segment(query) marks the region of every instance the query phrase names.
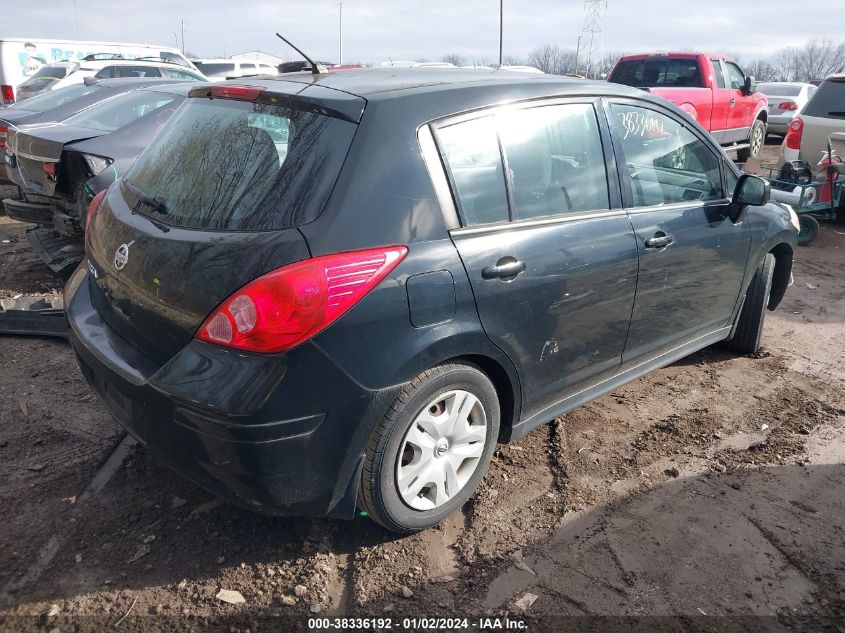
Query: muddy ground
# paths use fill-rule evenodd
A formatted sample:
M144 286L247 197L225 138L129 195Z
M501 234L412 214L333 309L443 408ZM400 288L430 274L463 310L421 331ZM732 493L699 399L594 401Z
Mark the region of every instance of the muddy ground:
M361 516L353 521L264 518L221 503L159 465L125 437L87 387L65 342L0 336L0 631L153 630L275 631L307 628L309 617L343 615L388 617L396 631L408 616L470 616L469 630L478 630L478 617L509 614L534 630L656 631L739 630L845 631L845 225L823 224L818 240L796 253L794 281L781 307L767 318L763 353L743 358L716 346L702 351L560 418L496 453L491 469L471 503L442 526L411 537L396 538ZM34 262L20 225L0 217L0 294L37 293L61 288L61 283ZM246 602L232 606L215 597L221 589L240 591Z

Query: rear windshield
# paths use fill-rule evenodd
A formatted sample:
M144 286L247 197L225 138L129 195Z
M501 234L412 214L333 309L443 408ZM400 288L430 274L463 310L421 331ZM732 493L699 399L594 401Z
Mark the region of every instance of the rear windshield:
M621 61L607 81L637 87L704 87L703 81L697 59L693 58L650 58L646 59Z
M134 90L101 102L65 120L66 124L79 126L107 132L113 132L154 111L168 106L177 107L182 98L175 95L148 90Z
M105 92L105 89L96 85L88 85L82 84L76 84L53 91L34 96L24 101L18 102L9 106L10 109L19 109L38 113L42 113L74 100L96 92Z
M798 84L768 83L763 83L757 85L757 90L765 95L776 96L797 96L801 93L802 86Z
M209 63L195 62L195 66L207 77L224 77L233 74L235 70L235 66L234 63Z
M38 91L46 88L67 75L68 70L68 66L58 66L46 65L37 70L35 74L21 84L22 85L33 91Z
M356 129L355 124L312 112L271 105L221 99L189 98L136 161L126 177L131 187L123 187L128 203L139 212L172 226L209 230L256 231L295 227L314 220L322 210L334 186ZM147 198L142 199L132 194L145 194Z
M845 119L845 80L826 80L820 86L803 110L803 114L815 117Z

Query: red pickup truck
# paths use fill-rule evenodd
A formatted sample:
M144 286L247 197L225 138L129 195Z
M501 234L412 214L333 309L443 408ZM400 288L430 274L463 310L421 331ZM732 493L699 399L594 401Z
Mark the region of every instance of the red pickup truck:
M740 163L757 157L765 141L767 122L767 99L765 95L757 93L754 78L747 76L737 64L727 58L695 53L632 54L620 58L608 76L608 81L641 88L674 103L691 116L727 149L736 151Z

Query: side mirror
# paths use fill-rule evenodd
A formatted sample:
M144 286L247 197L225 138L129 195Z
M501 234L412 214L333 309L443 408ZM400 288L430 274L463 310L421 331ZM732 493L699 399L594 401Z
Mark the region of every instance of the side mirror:
M771 194L771 187L768 181L760 177L748 174L743 174L740 177L735 188L729 210L729 217L734 224L741 222L747 214L748 206L762 206L769 202Z
M750 95L756 92L757 85L754 76L745 76L743 91L746 95Z

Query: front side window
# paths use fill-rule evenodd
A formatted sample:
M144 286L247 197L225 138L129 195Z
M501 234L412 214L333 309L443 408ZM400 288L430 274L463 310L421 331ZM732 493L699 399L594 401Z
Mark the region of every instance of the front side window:
M714 69L715 78L718 88L725 89L727 86L724 75L723 66L721 61L717 59L713 59L712 62Z
M167 69L167 73L169 77L189 81L202 81L202 78L195 74L185 70Z
M738 90L744 88L745 78L743 73L736 64L729 62L724 62L728 72L728 77L730 84L730 88Z
M685 202L713 200L723 198L720 160L711 148L676 120L654 110L625 104L611 104L612 122L619 136L631 184L634 206L647 206Z
M440 128L437 135L453 184L458 205L464 224L468 226L508 221L509 217L506 187L494 116L480 118Z
M609 208L609 198L604 157L597 121L593 107L588 104L565 104L523 109L502 113L496 117L503 148L507 161L512 203L512 220L520 220L583 211Z

